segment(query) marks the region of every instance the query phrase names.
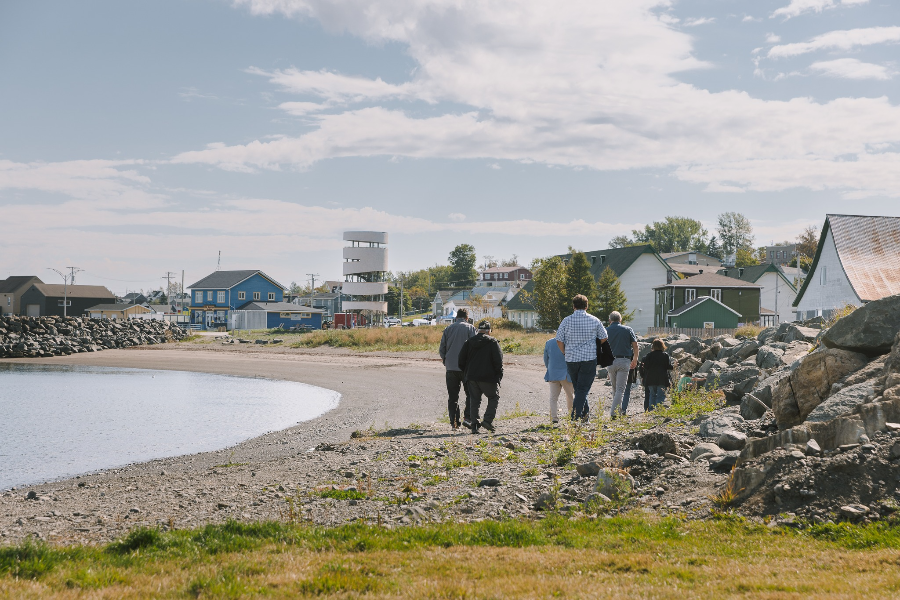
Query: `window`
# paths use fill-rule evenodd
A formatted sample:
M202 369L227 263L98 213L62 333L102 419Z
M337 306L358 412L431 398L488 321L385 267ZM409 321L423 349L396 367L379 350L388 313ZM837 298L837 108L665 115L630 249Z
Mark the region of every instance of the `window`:
M12 297L11 296L7 296L7 305L8 307L11 306Z
M223 291L218 291L217 294L217 303L221 304L225 303L225 292Z
M685 289L684 294L684 303L686 304L696 299L696 289Z
M827 270L826 266L823 265L820 272L820 285L825 286L827 282Z
M245 300L246 296L246 293L243 291L239 291L238 294L238 300Z
M70 300L66 300L65 302L65 306L70 306L72 305L72 301ZM62 300L58 300L58 306L62 306L64 305L64 301Z
M253 300L259 300L260 298L260 292L253 292Z
M203 292L198 290L195 294L195 302L199 304L202 303L203 299Z
M275 299L275 293L273 292L269 292L268 295L268 300L270 301L274 301Z
M207 300L208 302L212 302L213 298L213 291L208 291L207 294Z
M710 294L713 299L718 301L721 302L722 293L722 289L712 289Z
M524 280L525 279L525 275L526 274L522 273L520 275L520 280Z

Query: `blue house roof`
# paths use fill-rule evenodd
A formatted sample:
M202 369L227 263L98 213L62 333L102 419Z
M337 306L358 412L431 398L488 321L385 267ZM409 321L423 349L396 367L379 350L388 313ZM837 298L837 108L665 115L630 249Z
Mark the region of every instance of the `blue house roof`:
M286 287L279 283L259 270L237 270L233 271L216 271L188 287L191 289L201 288L206 289L229 289L248 279L254 275L258 274L283 290Z

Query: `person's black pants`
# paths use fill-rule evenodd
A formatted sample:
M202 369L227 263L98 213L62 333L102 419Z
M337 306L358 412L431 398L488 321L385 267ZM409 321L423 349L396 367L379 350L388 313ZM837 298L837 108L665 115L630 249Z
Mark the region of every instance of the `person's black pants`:
M464 417L469 420L470 412L470 394L463 382L463 375L462 371L446 370L446 383L448 394L448 415L450 419L451 426L455 427L460 424L460 411L458 403L459 399L460 388L462 385L466 398L464 413Z
M489 425L491 425L495 417L499 401L499 383L479 381L469 381L467 385L469 392L470 410L469 415L473 424L478 420L482 395L487 396L487 406L483 417L480 422Z

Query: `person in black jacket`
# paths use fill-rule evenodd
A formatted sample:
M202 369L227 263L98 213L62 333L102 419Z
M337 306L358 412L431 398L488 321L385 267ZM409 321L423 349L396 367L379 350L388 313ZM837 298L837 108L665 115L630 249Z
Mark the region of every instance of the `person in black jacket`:
M669 372L673 367L665 350L665 343L658 338L652 342L651 351L644 359L642 363L643 370L642 377L649 396L648 408L651 410L662 405L665 399L666 390L669 386L670 380Z
M491 323L485 320L479 324L477 335L467 340L459 351L458 364L464 374L464 380L470 395L471 433L477 433L479 426L493 432L494 428L492 424L495 417L499 400L499 389L503 374L503 358L499 343L496 339L488 335L491 331ZM478 420L482 395L487 395L488 401L482 422Z

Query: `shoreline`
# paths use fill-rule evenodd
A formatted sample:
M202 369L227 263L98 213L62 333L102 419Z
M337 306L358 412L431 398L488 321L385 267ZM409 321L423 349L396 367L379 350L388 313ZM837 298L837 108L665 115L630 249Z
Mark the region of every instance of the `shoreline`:
M0 494L0 538L4 543L30 536L62 543L93 543L107 541L138 525L191 526L228 519L255 520L279 518L283 507L251 501L248 488L261 486L284 489L306 485L306 479L322 479L326 473L300 480L289 472L296 470L315 446L346 443L354 430L406 428L411 424L431 424L432 439L466 439L438 421L447 413L443 366L437 358L420 352L408 357L398 353L313 352L303 349L272 348L260 349L159 346L124 349L37 359L2 359L6 363L100 366L198 372L293 381L332 390L342 395L337 407L315 418L214 451L164 458L18 488ZM517 403L520 410L547 413L541 357L514 356L509 359L502 389L499 415L513 410ZM29 493L37 500L24 500Z

